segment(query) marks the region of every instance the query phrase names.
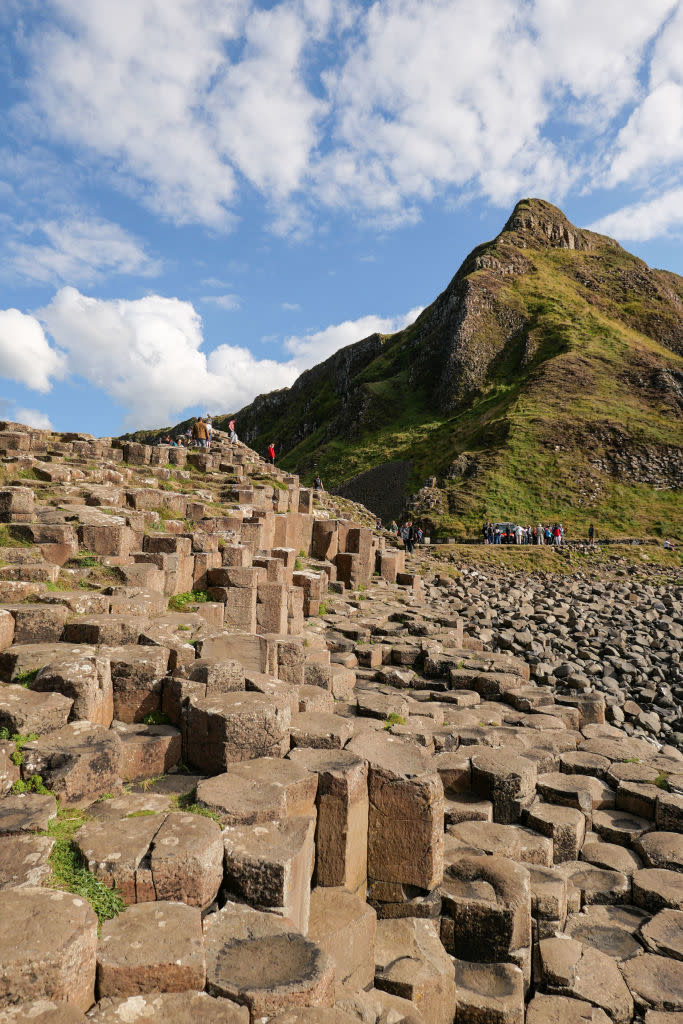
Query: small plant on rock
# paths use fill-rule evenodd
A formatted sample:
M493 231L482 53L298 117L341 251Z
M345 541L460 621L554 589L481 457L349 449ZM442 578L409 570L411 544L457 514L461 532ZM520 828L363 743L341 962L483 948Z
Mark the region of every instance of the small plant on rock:
M396 713L392 713L386 717L384 727L386 730L390 729L393 725L405 725L406 723L405 717Z

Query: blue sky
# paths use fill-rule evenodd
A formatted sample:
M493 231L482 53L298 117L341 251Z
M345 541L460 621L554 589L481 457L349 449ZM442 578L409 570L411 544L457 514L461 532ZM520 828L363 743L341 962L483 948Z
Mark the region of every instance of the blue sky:
M559 204L574 223L611 234L650 264L683 273L683 3L675 0L476 0L268 0L3 0L0 17L0 415L8 419L101 435L169 424L194 413L235 411L261 392L291 384L300 371L375 330L389 333L412 321L448 282L469 250L498 232L518 198L535 195Z

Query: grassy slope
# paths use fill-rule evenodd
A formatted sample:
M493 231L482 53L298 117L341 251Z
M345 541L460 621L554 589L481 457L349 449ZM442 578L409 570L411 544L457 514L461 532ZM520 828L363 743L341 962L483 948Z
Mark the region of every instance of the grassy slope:
M677 424L668 408L616 379L641 361L683 367L683 360L635 329L616 319L615 315L646 324L657 312L654 299L649 303L639 295L623 304L576 281L580 264L591 278L619 269L627 271L637 261L623 250L601 249L579 253L562 249L524 252L534 262L535 272L514 278L499 295L530 318L530 341L537 346L532 362L520 370L518 352L508 349L484 391L454 415L446 418L430 410L423 395L409 385L403 357L409 348L409 331L398 337L355 379L370 399L369 425L358 438L324 439L324 426L286 455L282 464L311 476L315 467L331 485L382 462L397 458L412 460L415 489L429 474L442 474L460 452L474 453L482 460L478 476L446 484L449 512L438 521L443 533L470 534L484 517L507 517L530 522L561 517L572 534L583 533L592 519L601 524L606 535L681 534L679 496L643 485L622 483L590 466L583 427L593 434L595 425L618 426L635 441L646 443L676 443ZM325 397L328 417L335 404L331 390Z
M647 336L675 329L676 306L661 299L642 263L624 250L593 235L595 248L583 251L527 247L522 250L533 269L495 282L496 300L518 313L529 326L522 336L507 345L480 391L445 414L429 396L434 378L427 353L448 342L439 336L440 326L419 345L428 360L416 368L415 339L428 311L411 328L383 339L380 354L361 362L345 398L336 392L334 357L305 374L289 392L274 393L238 414L238 432L249 429L248 442L260 452L273 437L284 454L280 463L310 482L317 471L330 487L384 462L402 458L412 464L411 490L417 490L428 476L439 475L448 511L432 520L439 533L464 537L477 532L483 517L531 522L562 519L570 536L582 534L594 520L604 536L683 535L678 494L622 480L590 464L604 453L595 435L605 428L627 435L634 444L676 444L680 438L680 421L660 394L632 384L644 372L662 366L683 368L683 359ZM510 258L510 239L504 235L474 251L462 268L472 282L492 287L490 270L474 270L474 256L481 252L504 263ZM499 327L493 316L479 320L473 345L495 351ZM462 452L476 457L479 469L473 477L448 479L447 468ZM683 298L683 281L675 275L657 272L658 281ZM147 440L161 432L139 432L137 438ZM300 441L312 424L317 429Z

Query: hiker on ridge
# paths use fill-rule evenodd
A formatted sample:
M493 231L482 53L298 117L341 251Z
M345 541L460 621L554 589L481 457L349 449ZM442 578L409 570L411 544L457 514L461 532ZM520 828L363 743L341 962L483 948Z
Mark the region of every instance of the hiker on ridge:
M324 490L323 483L319 475L316 475L313 486L315 491L320 491Z
M275 449L274 444L275 443L271 442L267 450L269 462L273 465L275 464Z

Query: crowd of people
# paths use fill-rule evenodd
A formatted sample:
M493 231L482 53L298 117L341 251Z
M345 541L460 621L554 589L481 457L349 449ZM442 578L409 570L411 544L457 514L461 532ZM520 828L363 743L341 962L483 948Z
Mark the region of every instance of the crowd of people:
M536 526L525 526L510 524L494 524L490 522L485 522L482 527L483 544L502 544L535 545L541 546L548 545L562 546L564 540L565 532L562 523L556 523L552 525L540 523ZM592 523L588 535L591 544L594 540L594 529Z

